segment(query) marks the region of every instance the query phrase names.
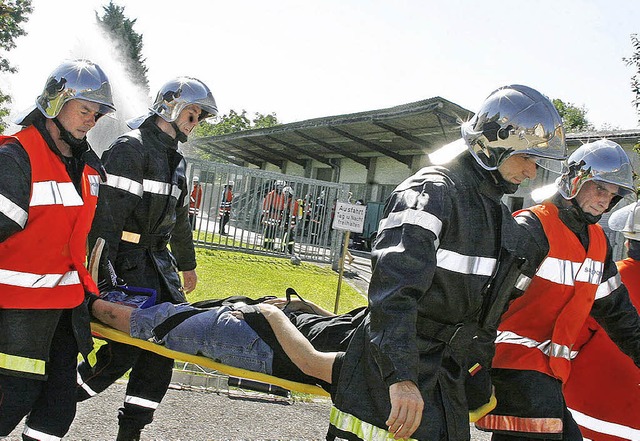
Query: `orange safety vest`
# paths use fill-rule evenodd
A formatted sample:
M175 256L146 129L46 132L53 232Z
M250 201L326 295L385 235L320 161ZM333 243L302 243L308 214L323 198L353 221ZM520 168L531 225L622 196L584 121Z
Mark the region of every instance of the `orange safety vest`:
M230 213L232 204L233 196L232 190L229 187L224 189L219 209L219 215L222 216L227 213Z
M263 222L267 221L272 220L280 221L282 217L283 211L285 207L285 197L283 193L278 193L274 190L273 190L267 194L263 202Z
M203 190L201 185L194 185L194 186L190 195L189 210L190 213L197 213L198 209L200 208L202 197Z
M522 296L513 301L502 318L496 341L496 353L492 365L496 368L538 371L566 382L571 368L571 361L575 356L574 345L581 329L588 317L598 289L601 285L608 290L610 281L601 281L607 250L607 240L600 225L588 225L589 248L586 252L578 238L558 217L558 208L552 204L544 204L529 208L540 220L546 236L549 240L550 251L538 268L528 288Z
M82 195L78 194L63 162L50 148L34 126L29 126L11 137L0 137L0 145L17 139L28 154L31 166L31 193L27 221L22 230L12 235L0 244L0 308L31 309L59 309L76 307L83 302L85 288L94 292L98 291L85 266L87 238L94 216L101 176L86 164L81 179Z
M584 437L596 441L625 440L640 440L640 370L629 357L620 350L596 321L590 317L581 332L579 342L579 353L572 363L572 370L568 380L564 387L564 394L567 405L580 428ZM640 311L640 261L628 258L616 263L622 280L629 292L631 300L635 307Z

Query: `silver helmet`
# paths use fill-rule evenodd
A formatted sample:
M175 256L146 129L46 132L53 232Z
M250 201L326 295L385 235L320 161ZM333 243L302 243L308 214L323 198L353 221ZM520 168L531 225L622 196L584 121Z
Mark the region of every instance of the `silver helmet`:
M559 193L567 200L575 198L586 181L604 182L618 186L618 196L613 198L609 210L623 197L635 200L635 193L633 179L633 171L630 159L620 145L608 139L603 139L582 145L569 156L562 176L557 179L556 183Z
M461 132L468 149L480 165L487 170L495 170L510 156L516 154L526 154L536 157L539 165L556 172L562 171L560 161L566 159L567 151L562 119L549 99L530 87L519 85L509 85L496 90L489 95L473 118L462 125Z
M16 119L16 124L25 125L30 124L32 114L36 107L46 118L51 119L57 117L66 102L75 99L80 99L96 103L100 106L98 112L101 116L115 111L111 89L109 81L105 73L97 64L85 59L78 60L65 61L50 74L45 84L44 90L36 100L35 106L29 109Z
M625 237L633 240L640 241L640 203L636 202L637 203L630 204L613 212L609 218L608 225L611 230L622 232Z
M202 112L198 120L217 115L218 111L215 100L209 88L201 81L197 79L189 77L178 77L164 84L158 92L149 113L140 117L127 121L128 126L134 129L138 128L146 119L155 114L159 116L169 123L174 122L178 117L184 108L192 104L196 104L201 107Z

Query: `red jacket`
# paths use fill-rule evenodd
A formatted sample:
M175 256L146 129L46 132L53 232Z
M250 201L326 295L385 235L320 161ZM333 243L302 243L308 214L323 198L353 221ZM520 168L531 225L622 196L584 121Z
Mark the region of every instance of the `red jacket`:
M528 288L522 296L513 301L502 318L496 341L496 352L492 367L522 370L535 370L566 382L571 368L571 359L576 355L573 347L592 307L602 276L607 249L607 242L602 228L597 225L589 225L589 248L586 252L575 234L559 219L557 206L551 204L534 206L530 210L538 217L549 240L550 251L537 270Z
M596 441L623 440L640 440L640 369L613 343L604 330L591 316L582 330L577 344L579 353L572 363L572 370L564 389L564 394L567 404L580 427L584 437ZM640 261L628 258L617 263L622 280L629 292L630 298L635 307L640 310Z
M0 244L0 308L33 309L51 309L74 308L83 302L85 289L98 291L85 266L87 239L96 207L100 178L97 172L88 166L84 169L81 182L83 195L79 195L62 161L49 147L35 127L31 126L10 137L0 137L0 145L18 139L29 156L31 167L31 196L27 222L22 230L14 234Z

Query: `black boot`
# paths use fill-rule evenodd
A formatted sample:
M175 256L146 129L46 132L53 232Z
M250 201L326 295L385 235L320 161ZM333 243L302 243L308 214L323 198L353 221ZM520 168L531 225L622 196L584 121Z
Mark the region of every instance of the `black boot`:
M119 426L119 428L117 436L116 441L140 441L141 429L123 426Z

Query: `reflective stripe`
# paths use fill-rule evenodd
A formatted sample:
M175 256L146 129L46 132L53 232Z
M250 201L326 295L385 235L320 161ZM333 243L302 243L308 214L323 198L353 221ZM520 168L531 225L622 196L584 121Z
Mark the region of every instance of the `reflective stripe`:
M610 278L599 285L596 291L595 300L603 298L607 296L620 287L622 283L621 278L619 273L617 273Z
M640 430L620 424L601 420L587 415L573 409L569 408L572 415L577 424L593 431L630 440L640 440Z
M467 256L449 250L439 249L436 254L438 267L463 274L469 274L485 276L491 276L495 268L497 261L495 258L482 257L478 256Z
M30 358L14 355L2 353L0 351L0 367L9 370L39 375L45 375L46 362L42 360Z
M156 409L159 405L159 403L153 401L138 397L126 395L125 398L124 402L130 404L136 405L142 407L152 409Z
M23 435L36 440L43 441L58 441L62 439L62 438L39 431L31 428L25 425L24 432L23 430Z
M99 175L88 175L88 179L90 187L90 194L97 197L99 194L99 188L101 183L101 179Z
M603 262L595 261L590 258L586 258L578 273L576 277L576 281L588 283L598 285L596 284L600 284L603 272L604 264Z
M134 180L121 176L107 174L107 181L102 185L105 185L128 192L141 198L143 194L143 185Z
M146 179L143 179L143 187L144 191L155 194L171 196L177 199L180 195L181 191L178 186L172 185L168 183Z
M28 218L28 213L16 204L11 201L3 195L0 195L0 212L6 216L17 224L22 228L25 226Z
M513 432L528 433L536 433L540 434L549 433L562 434L563 430L563 423L561 418L527 418L511 416L488 414L474 424L479 428L492 431L496 430Z
M542 278L556 283L570 286L574 286L574 276L578 271L582 263L569 261L551 257L547 257L542 263L535 274Z
M532 280L532 279L523 274L521 274L518 278L515 285L515 288L519 290L524 292L529 286Z
M438 238L442 228L442 222L434 215L423 211L412 209L408 209L401 212L397 212L391 213L385 218L380 221L378 229L378 234L385 230L398 227L407 224L414 225L432 232Z
M78 272L74 270L63 274L37 274L0 269L0 284L30 288L52 288L58 286L64 286L78 284L80 283Z
M355 435L360 439L369 441L386 440L394 440L394 435L388 431L363 421L348 413L342 411L333 406L332 407L330 413L330 424L331 424L338 429ZM411 440L416 441L412 438L403 438L406 440L411 441Z
M85 382L81 376L79 371L77 371L77 382L78 386L82 388L90 397L96 396L98 392L96 392Z
M562 358L568 360L575 358L578 354L578 351L572 351L570 347L552 342L550 339L543 342L539 342L530 338L521 336L511 331L499 331L495 343L516 344L530 348L534 348L539 350L550 357Z
M83 201L72 182L68 182L45 181L43 182L34 182L32 188L32 193L30 202L30 206L60 205L69 206L83 206Z

